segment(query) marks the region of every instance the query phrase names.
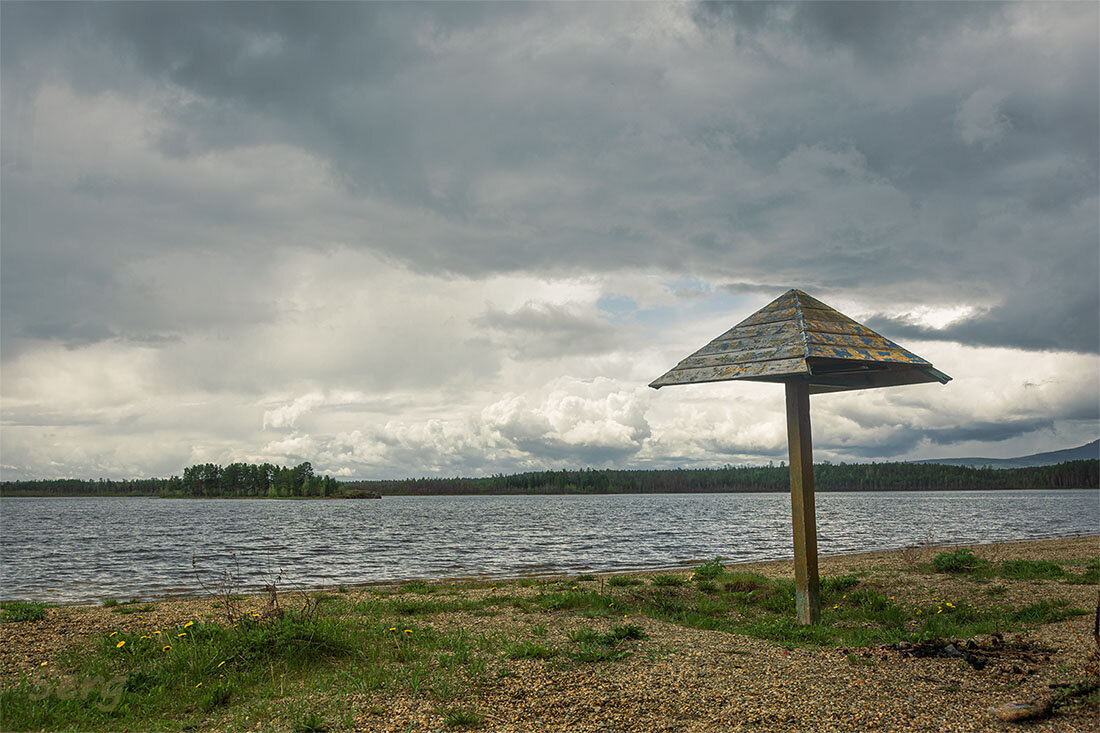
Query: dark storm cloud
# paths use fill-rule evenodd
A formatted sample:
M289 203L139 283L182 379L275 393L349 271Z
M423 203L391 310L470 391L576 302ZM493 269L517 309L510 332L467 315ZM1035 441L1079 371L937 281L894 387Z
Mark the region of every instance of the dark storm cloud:
M881 316L866 319L865 323L871 328L899 339L912 338L947 340L982 346L1008 346L1036 350L1059 350L1089 353L1100 352L1100 326L1098 320L1100 297L1096 291L1088 292L1088 270L1097 271L1096 258L1084 257L1081 266L1084 271L1079 278L1064 278L1062 284L1070 287L1061 289L1057 280L1042 282L1022 296L1018 291L1007 298L1005 303L976 316L939 329L924 326L909 319ZM1049 300L1039 305L1027 296L1037 296L1047 292Z
M862 61L869 64L896 63L903 61L927 39L934 39L946 32L975 23L987 23L1001 15L1004 4L992 2L937 2L919 1L884 3L819 1L804 3L776 2L701 2L694 17L704 27L731 30L739 34L739 40L751 42L754 35L765 29L782 31L809 43L817 49L838 47L849 49Z
M985 422L940 429L925 430L924 434L933 444L944 445L967 441L999 442L1042 430L1051 430L1055 422L1049 418L1028 418L1025 419Z
M732 294L736 295L744 293L755 293L767 295L778 294L782 293L791 288L780 284L758 284L742 282L727 283L722 285L721 289Z
M936 334L984 344L1091 351L1097 350L1098 71L1095 33L1066 39L1013 33L1033 22L1058 22L1057 33L1097 24L1096 5L1051 5L1035 20L1024 17L1033 5L980 3L733 3L698 7L699 35L674 36L671 27L632 35L635 21L655 6L360 3L180 3L4 4L2 55L6 103L62 78L84 93L157 94L166 123L150 143L166 158L186 163L264 143L292 145L323 159L344 191L435 216L441 225L429 235L403 238L363 220L341 243L377 250L418 270L479 276L498 272L579 273L629 268L839 291L877 303L897 293L906 302L984 307L987 314ZM198 240L257 262L263 249L243 244L239 233L283 224L229 191L209 196L144 182L139 190L94 174L71 183L71 194L99 203L58 219L23 202L42 193L6 176L4 237L4 287L5 337L53 334L79 341L130 333L143 337L175 336L164 324L202 328L204 313L158 308L156 295L126 276L127 263ZM148 211L167 199L181 213L162 228L142 223L142 237L99 221L124 211ZM242 294L225 318L268 319L260 287ZM46 273L58 259L67 263L66 277ZM198 222L207 224L189 239L177 233ZM912 325L905 334L932 336Z
M1050 431L1054 428L1055 420L1051 418L1007 418L1003 420L977 422L945 428L930 428L913 425L892 425L888 430L870 431L860 431L856 437L839 440L825 439L819 442L821 449L858 460L889 458L909 453L924 443L946 446L964 442L977 442L996 443L1042 431Z

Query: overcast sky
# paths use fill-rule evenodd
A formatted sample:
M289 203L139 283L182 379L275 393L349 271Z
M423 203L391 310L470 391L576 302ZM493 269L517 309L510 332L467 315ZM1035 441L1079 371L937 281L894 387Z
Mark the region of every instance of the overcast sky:
M782 387L744 382L649 390L650 380L790 287L799 287L931 361L955 381L814 397L815 459L838 461L1016 455L1075 446L1098 438L1100 243L1098 231L1098 5L1094 3L613 4L33 3L0 3L2 175L0 190L0 333L3 478L167 476L197 462L312 462L318 472L361 478L486 474L552 467L687 467L779 461L786 452Z

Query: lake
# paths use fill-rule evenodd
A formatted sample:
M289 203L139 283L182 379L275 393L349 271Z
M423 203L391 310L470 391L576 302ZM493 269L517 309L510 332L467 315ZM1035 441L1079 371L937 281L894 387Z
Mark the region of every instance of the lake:
M221 571L238 569L247 590L266 584L280 572L288 588L462 577L489 577L590 572L621 572L679 567L720 556L731 562L791 557L790 499L787 493L720 494L388 497L378 500L310 501L126 498L1 498L0 506L0 598L80 603L203 592L195 569L210 583ZM1096 490L818 493L817 500L819 551L828 554L897 548L921 542L978 543L1100 533L1100 493Z

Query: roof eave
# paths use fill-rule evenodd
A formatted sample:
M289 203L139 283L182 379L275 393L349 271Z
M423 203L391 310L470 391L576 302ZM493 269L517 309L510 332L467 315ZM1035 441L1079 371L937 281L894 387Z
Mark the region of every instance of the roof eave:
M824 393L937 382L943 384L951 381L951 377L929 365L913 365L890 363L853 362L853 371L839 373L834 370L828 373L813 373L815 361L810 359L808 373L799 373L708 378L689 380L677 379L676 370L672 370L648 385L656 390L666 386L708 383L724 381L747 381L781 383L796 381L808 381L811 386L811 394Z

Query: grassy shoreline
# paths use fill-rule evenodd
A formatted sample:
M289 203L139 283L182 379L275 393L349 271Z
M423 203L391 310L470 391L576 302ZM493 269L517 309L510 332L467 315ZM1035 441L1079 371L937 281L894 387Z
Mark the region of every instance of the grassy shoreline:
M987 730L1001 724L990 709L1013 700L1050 700L1049 716L1032 726L1046 730L1081 730L1097 711L1095 690L1082 692L1096 674L1090 615L1096 605L1100 536L959 547L929 547L822 557L824 623L813 627L794 626L790 560L724 566L714 561L689 569L613 575L423 582L275 594L210 597L100 606L4 608L0 632L0 712L3 729L149 729L422 730L479 728L491 730L621 730L861 729L877 723L896 729ZM917 658L912 655L949 642L984 663L980 671L963 657Z

